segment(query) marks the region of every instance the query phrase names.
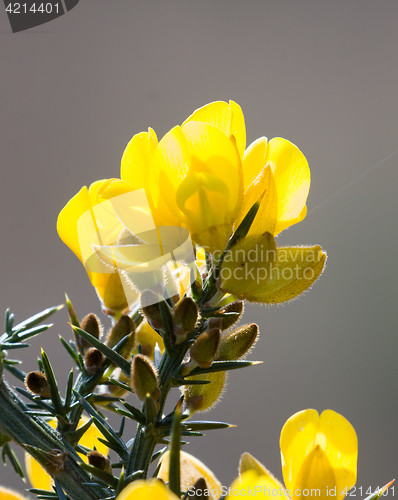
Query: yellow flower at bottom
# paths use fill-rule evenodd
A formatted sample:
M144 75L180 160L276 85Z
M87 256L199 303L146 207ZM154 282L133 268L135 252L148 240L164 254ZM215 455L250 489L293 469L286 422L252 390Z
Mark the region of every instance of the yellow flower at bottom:
M25 464L28 477L31 483L34 488L52 491L52 478L44 469L30 454L26 453L25 456ZM91 425L80 440L79 444L90 449L94 449L94 447L100 452L106 456L108 452L108 448L96 438L103 437L102 435L94 425ZM80 427L88 421L88 417L82 416L78 427ZM57 424L56 420L52 420L46 423L55 429ZM79 454L83 461L87 463L87 459L85 455Z
M345 493L356 483L358 444L356 433L351 424L341 415L331 410L325 410L320 416L316 410L310 409L295 413L285 424L281 432L280 442L282 463L282 469L286 487L292 492L291 497L297 499L304 496L302 492L306 489L320 490L319 500L326 500L330 495L331 490L336 491L335 500L344 499ZM296 494L296 490L300 490L301 494Z
M178 500L177 496L169 490L166 487L161 481L155 479L149 480L151 481L138 480L131 483L121 491L116 500Z
M17 492L10 489L6 488L0 486L0 499L3 500L26 500L28 499Z
M189 488L193 486L199 478L204 478L210 494L207 496L212 500L218 499L221 494L222 485L209 468L195 457L185 452L181 451L180 454L180 463L181 475L180 482L182 491L189 491ZM157 477L167 482L169 479L169 452L166 452L161 459L161 466Z
M297 413L288 419L281 432L280 443L283 475L285 482L285 487L259 462L247 453L242 456L240 463L240 476L232 485L228 498L234 498L238 496L247 496L248 489L256 492L260 496L283 497L279 500L291 499L295 500L302 499L329 500L330 496L338 500L342 500L349 489L355 485L356 477L358 442L355 431L351 424L341 415L331 410L325 410L320 416L316 410L308 409Z

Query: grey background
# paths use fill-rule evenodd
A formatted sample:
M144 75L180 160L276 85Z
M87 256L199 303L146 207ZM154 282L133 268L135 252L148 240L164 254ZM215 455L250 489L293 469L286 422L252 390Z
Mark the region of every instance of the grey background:
M397 149L397 88L398 2L389 0L205 1L179 1L83 0L71 12L54 21L24 33L11 34L5 12L0 13L1 93L1 164L0 209L1 218L0 309L10 306L20 320L52 304L63 303L63 293L67 290L80 316L92 311L99 313L99 303L81 264L58 238L55 227L58 211L84 185L101 178L118 177L121 154L132 135L153 126L159 137L198 107L212 101L234 99L244 108L249 142L262 135L286 137L298 145L309 159L312 175L307 219L281 235L283 244L320 244L330 253L327 268L321 279L306 296L284 307L248 306L246 320L259 322L262 336L251 358L265 361L263 365L232 374L224 399L207 417L229 421L239 426L194 439L187 450L200 457L227 486L235 476L240 453L250 451L281 479L278 439L282 425L291 414L305 408L334 409L350 420L358 432L359 444L358 486L380 486L396 476L398 452L397 415L397 221L397 154L363 176L366 172ZM55 364L58 377L63 381L70 364L56 337L70 335L65 310L55 316L55 326L35 341L24 370L35 369L35 359L42 344ZM22 490L24 486L9 468L0 468L1 483Z

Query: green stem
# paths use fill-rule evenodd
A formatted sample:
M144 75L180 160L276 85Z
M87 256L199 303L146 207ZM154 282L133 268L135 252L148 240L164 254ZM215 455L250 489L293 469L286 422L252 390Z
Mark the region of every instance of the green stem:
M77 461L81 460L68 443L62 440L59 434L38 418L29 416L24 413L24 405L16 399L4 383L0 381L0 429L5 429L7 434L19 445L27 451L30 446L29 451L40 464L48 468L50 459L44 459L45 455L54 450L59 450L64 453L64 460L61 467L57 463L57 470L51 474L59 483L70 500L98 500L109 496L109 490L99 487L92 487L84 484L91 481L88 474L80 468Z
M127 465L127 476L138 470L143 470L142 477L146 479L154 450L159 438L157 431L151 426L146 427L144 424L138 425L133 447L131 451ZM158 419L161 419L165 403L169 392L172 386L172 379L180 367L183 360L190 346L190 343L181 344L179 349L171 354L167 350L163 355L159 368L159 383L161 394L159 401ZM189 335L189 338L193 338L200 334L203 328L202 322L196 330ZM146 410L143 405L142 411Z

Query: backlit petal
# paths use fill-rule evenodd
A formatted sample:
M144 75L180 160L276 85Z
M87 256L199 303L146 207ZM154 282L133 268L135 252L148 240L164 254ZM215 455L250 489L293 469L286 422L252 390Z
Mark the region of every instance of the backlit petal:
M129 142L123 154L121 162L121 179L131 182L134 189L147 188L148 178L150 163L158 142L154 130L149 129L149 131L136 134Z
M279 138L274 138L268 143L266 159L267 165L271 165L276 183L278 196L278 222L277 233L289 226L298 222L305 206L310 186L310 172L306 158L300 150L293 144L285 139Z
M244 189L246 190L249 186L257 177L265 166L266 164L266 159L267 147L268 141L266 137L260 137L252 143L250 145L244 153L242 165L243 171Z
M58 217L57 224L57 230L61 239L75 254L81 261L82 259L78 234L77 227L77 221L81 215L91 208L89 193L87 188L85 185L66 205L61 211Z
M268 232L275 235L277 223L278 203L276 186L271 168L269 166L262 170L260 174L245 191L242 204L239 215L235 222L235 228L237 228L252 207L260 198L263 195L259 209L247 235L259 235Z
M326 499L325 488L337 488L336 500L341 500L345 495L341 493L345 488L349 489L355 484L356 478L357 450L357 439L355 431L350 423L342 416L331 410L325 410L320 417L317 411L312 409L299 412L292 416L285 424L281 432L280 443L283 474L286 486L290 489L305 487L320 488Z

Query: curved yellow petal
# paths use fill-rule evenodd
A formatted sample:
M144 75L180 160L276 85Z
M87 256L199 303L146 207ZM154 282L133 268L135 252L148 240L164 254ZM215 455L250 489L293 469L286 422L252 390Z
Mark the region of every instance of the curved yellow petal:
M308 409L297 413L288 419L281 432L280 442L283 476L288 489L307 487L321 490L322 494L326 498L326 488L337 488L336 495L337 500L341 500L344 496L343 492L344 488L350 489L355 483L358 445L355 431L351 424L342 416L331 410L324 411L320 417L316 410Z
M241 107L234 101L230 100L229 103L231 108L232 118L231 116L230 136L233 136L235 138L238 150L241 158L243 158L246 146L246 130L244 116Z
M346 489L347 492L356 483L357 469L358 442L355 430L348 420L341 415L331 410L326 410L321 413L320 420L319 433L324 437L321 443L322 448L327 456L333 469L336 478L337 492L337 500L341 499L345 496L342 492Z
M266 164L266 159L267 147L268 141L266 137L261 137L251 143L247 149L244 153L242 164L243 172L244 189L246 190L262 171Z
M221 131L228 137L230 136L231 121L232 115L231 107L227 102L221 101L216 101L200 107L196 110L183 122L182 127L187 123L193 121L205 123L213 126L217 128Z
M144 132L134 135L128 144L123 154L121 162L121 179L128 181L133 184L133 189L146 188L148 183L150 163L154 152L158 143L156 135L154 130L150 128L148 132Z
M326 260L326 253L323 252L320 246L317 245L312 247L278 247L276 254L276 259L269 270L269 274L265 280L259 280L256 287L251 289L246 297L248 301L272 304L285 302L295 298L309 288L320 276L324 268Z
M181 476L180 478L182 491L188 491L188 488L194 485L198 479L203 478L205 479L207 487L210 491L212 495L210 498L218 499L221 494L221 488L222 486L220 482L209 468L198 459L190 454L182 451L180 453L180 462ZM168 450L161 458L161 466L158 474L158 478L166 482L169 480L169 462L170 454Z
M0 499L3 500L29 500L25 497L17 492L13 490L0 486Z
M299 412L290 417L284 425L281 432L280 443L282 466L282 471L285 484L288 489L292 489L296 483L297 477L301 467L306 457L314 448L316 444L316 438L319 426L319 415L317 411L313 409L307 409Z
M178 500L177 496L169 490L166 487L162 482L154 479L148 481L140 480L133 481L127 486L121 492L117 497L116 500Z
M52 478L36 460L29 454L25 452L25 463L27 475L31 483L34 488L52 491ZM95 448L104 455L107 455L108 451L107 447L96 438L100 437L103 438L103 437L96 427L92 424L79 441L79 444L91 449ZM88 417L82 416L79 423L78 427L80 427L88 421ZM47 422L54 430L57 426L57 420L51 420ZM83 461L87 463L87 459L85 455L79 454Z
M239 214L234 225L237 228L254 204L263 196L256 216L251 226L247 236L264 234L266 231L275 236L277 223L278 205L277 191L275 182L270 165L262 170L259 175L246 190L244 194L242 203Z
M213 198L209 193L209 201L214 212L223 211L232 214L236 212L243 193L243 180L241 162L239 155L233 142L226 137L216 127L202 123L195 122L191 122L183 125L183 131L186 138L189 150L192 157L192 169L196 174L205 178L216 179L226 184L228 191L228 197L215 186L213 191L216 193ZM212 191L210 185L207 191Z
M185 217L179 209L176 200L176 193L179 186L186 176L190 167L191 159L186 139L182 131L181 127L177 126L170 130L161 140L154 153L150 167L149 190L154 210L162 225L179 225L185 221Z
M88 210L90 210L91 206L89 194L87 187L85 185L65 206L60 213L57 220L57 230L61 239L75 254L82 262L82 258L77 227L77 220Z
M259 475L255 470L248 470L235 480L230 487L226 499L233 499L239 497L249 497L272 498L282 500L290 500L288 496L285 493L285 489L279 481L275 479L273 475L267 471L267 475Z
M271 165L276 183L278 196L278 219L277 234L287 227L296 223L301 220L299 215L303 215L303 209L306 203L310 185L310 172L307 160L301 151L294 144L287 140L282 138L275 138L268 142L266 158L267 165Z
M246 138L246 133L244 116L240 106L235 101L229 101L229 103L222 101L217 101L208 104L194 111L185 121L182 126L189 122L194 121L205 123L214 126L225 134L228 138L232 136L234 137L241 157L242 158L245 150Z

